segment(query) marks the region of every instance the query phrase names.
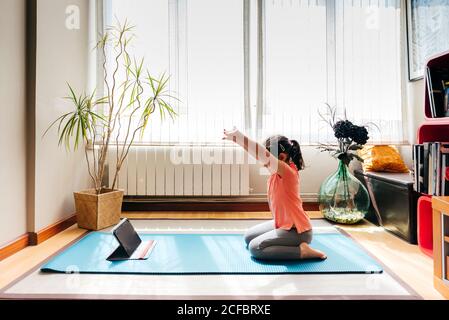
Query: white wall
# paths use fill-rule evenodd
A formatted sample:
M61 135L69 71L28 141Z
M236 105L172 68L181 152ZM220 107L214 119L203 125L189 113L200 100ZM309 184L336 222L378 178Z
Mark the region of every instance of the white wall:
M25 0L1 0L0 5L0 38L2 42L0 54L0 184L0 246L26 233L26 171L25 108L26 104L25 97Z
M73 192L90 186L84 158L84 154L81 149L76 153L66 152L64 146L58 147L57 138L57 130L52 130L43 139L42 136L49 124L71 107L62 97L68 95L67 81L78 91L85 91L87 79L88 43L88 0L37 0L37 54L36 62L37 66L36 75L36 149L35 222L34 231L38 231L50 225L75 213L73 197ZM71 30L66 27L66 10L69 5L74 5L79 8L80 28L76 30Z
M407 93L408 103L410 115L410 124L411 136L410 141L416 142L416 137L417 131L419 127L424 121L424 106L423 108L424 100L424 80L417 80L419 81L408 82L407 87Z
M405 91L407 118L406 117L407 125L407 132L405 132L407 138L410 144L409 146L401 146L399 149L403 158L407 165L411 168L413 163L412 156L412 149L411 145L416 143L417 135L417 131L419 127L424 121L424 111L423 107L424 97L424 82L425 81L421 80L410 82L406 79Z
M413 162L412 157L412 149L411 145L416 143L417 136L417 132L419 127L424 121L424 106L423 108L424 100L424 80L421 80L410 82L407 77L405 88L406 92L405 95L406 99L407 115L407 130L406 134L410 145L408 146L401 146L400 151L407 165L411 167Z

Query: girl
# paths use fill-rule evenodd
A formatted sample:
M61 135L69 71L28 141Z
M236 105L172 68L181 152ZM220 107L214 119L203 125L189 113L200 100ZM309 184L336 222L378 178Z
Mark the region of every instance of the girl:
M270 260L303 259L327 259L326 255L322 252L309 247L312 239L312 228L310 219L302 207L302 201L299 195L299 177L298 170L304 169L304 163L298 141L290 140L283 136L273 136L266 140L265 147L253 141L235 128L231 130L224 130L224 140L231 140L243 147L249 154L255 158L270 171L271 175L268 181L268 195L269 207L275 219L252 227L245 233L245 240L253 258Z

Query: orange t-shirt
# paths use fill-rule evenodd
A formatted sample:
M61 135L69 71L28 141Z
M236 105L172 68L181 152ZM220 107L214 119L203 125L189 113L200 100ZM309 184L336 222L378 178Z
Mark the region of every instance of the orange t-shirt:
M299 174L294 163L291 163L284 171L283 177L276 173L273 173L268 180L268 197L270 209L274 216L275 226L277 228L289 230L293 227L296 227L298 234L312 229L310 219L304 210L302 205L302 201L299 195Z

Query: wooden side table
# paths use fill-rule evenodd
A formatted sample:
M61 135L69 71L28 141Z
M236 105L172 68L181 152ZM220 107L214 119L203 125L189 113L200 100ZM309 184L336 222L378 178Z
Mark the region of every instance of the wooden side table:
M445 298L449 299L449 197L432 197L433 221L433 248L434 270L434 286Z

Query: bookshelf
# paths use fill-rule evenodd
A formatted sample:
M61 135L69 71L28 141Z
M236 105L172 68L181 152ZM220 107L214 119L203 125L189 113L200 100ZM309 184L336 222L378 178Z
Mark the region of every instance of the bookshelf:
M426 122L436 124L436 125L441 124L448 123L449 113L444 105L444 86L443 82L449 81L449 50L438 55L432 57L426 62L425 85L424 114ZM432 111L432 100L436 106L437 104L436 110ZM436 93L433 96L428 93L432 90Z
M434 249L434 253L433 257L434 261L434 286L443 296L449 299L449 197L433 197L432 201L433 213L433 227L434 233L433 237Z
M424 121L419 128L417 134L417 143L422 144L428 142L449 142L449 112L445 109L444 92L444 80L449 80L449 50L430 58L426 64L426 71L424 79L425 83L424 106ZM421 193L418 203L417 211L418 219L418 244L422 251L428 255L433 257L433 248L434 244L433 237L432 204L432 195ZM434 89L431 93L431 88Z

